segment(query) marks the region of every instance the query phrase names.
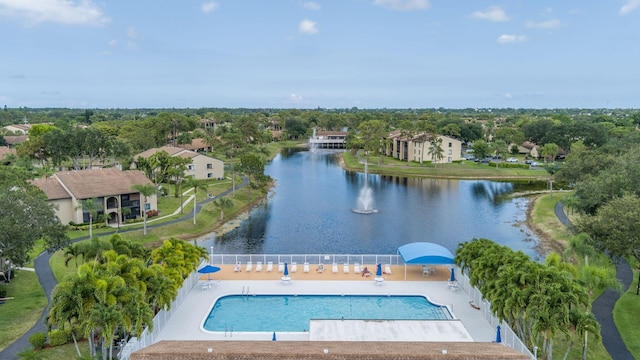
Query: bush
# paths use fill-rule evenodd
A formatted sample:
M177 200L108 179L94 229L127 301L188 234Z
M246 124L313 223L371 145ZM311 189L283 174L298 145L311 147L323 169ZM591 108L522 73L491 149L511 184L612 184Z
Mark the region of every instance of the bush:
M63 345L70 342L72 338L71 336L71 332L70 330L58 329L53 329L49 334L49 345L52 346L58 346Z
M42 349L46 345L47 337L46 333L42 332L38 332L29 337L29 342L35 350L36 349Z
M154 217L159 215L159 214L158 210L151 210L147 211L147 218L149 218Z

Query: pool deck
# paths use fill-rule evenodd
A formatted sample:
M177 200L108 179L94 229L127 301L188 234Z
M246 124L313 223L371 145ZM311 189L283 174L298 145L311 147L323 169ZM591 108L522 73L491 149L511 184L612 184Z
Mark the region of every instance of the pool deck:
M292 280L286 283L281 280L283 274L277 272L277 264L272 272L233 272L233 265L225 265L220 272L213 274L211 282L208 275L203 275L197 285L192 289L156 338L155 342L166 340L222 340L271 341L273 334L269 332L208 332L200 327L218 297L231 294L238 295L248 291L249 295L256 294L353 294L424 295L433 303L448 306L455 320L413 321L313 321L309 329L303 329L299 332L277 332L277 339L295 341L408 341L461 342L495 342L496 330L482 315L480 311L470 305L467 293L462 289L454 290L448 289L449 270L446 266L435 267L436 273L423 277L421 267L408 267L406 278L403 266L392 266L392 274L384 274L385 281L377 285L373 275L366 277L352 273L344 273L341 264L337 273L332 272L331 266L325 267L325 273L316 273L314 265L309 273L303 273L300 264L296 273L290 273ZM375 273L375 265L367 267Z

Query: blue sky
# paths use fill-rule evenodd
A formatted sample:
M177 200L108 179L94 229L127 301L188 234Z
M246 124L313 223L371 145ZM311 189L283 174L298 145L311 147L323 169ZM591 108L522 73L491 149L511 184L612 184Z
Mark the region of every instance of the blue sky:
M465 108L472 107L555 108L640 108L640 0L516 0L499 2L476 0L252 0L179 1L135 0L0 0L0 106L95 108L198 108L202 107L295 108Z

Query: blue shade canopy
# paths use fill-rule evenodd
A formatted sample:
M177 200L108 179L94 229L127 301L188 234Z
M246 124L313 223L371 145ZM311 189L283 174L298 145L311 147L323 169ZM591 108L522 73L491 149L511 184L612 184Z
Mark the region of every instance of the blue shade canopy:
M402 258L405 264L433 264L435 265L454 264L454 255L446 248L438 244L423 242L417 242L411 243L399 247L398 251Z
M221 270L219 267L214 266L210 265L207 265L202 268L198 270L198 273L208 274L217 272Z

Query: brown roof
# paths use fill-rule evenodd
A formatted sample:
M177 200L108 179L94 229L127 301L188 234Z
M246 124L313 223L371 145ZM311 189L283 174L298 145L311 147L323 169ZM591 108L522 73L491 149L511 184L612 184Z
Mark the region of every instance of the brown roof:
M196 138L192 140L190 144L177 145L180 147L184 149L192 150L205 149L210 147L205 141L203 138Z
M317 130L316 135L335 135L346 136L347 134L347 132L341 131L318 131Z
M185 149L177 147L171 146L162 146L164 147L156 148L152 148L138 154L134 156L134 160L138 157L142 157L147 158L160 151L164 151L166 152L171 156L173 156L178 153L182 151L185 151Z
M13 145L21 143L27 140L29 136L25 135L19 135L17 136L4 136L4 138L7 144L9 145Z
M121 171L116 168L109 168L105 169L98 169L58 172L53 175L58 179L62 186L66 188L76 199L84 199L124 194L135 192L132 188L133 185L142 184L153 184L142 171L135 170Z
M305 360L318 359L338 359L342 360L353 359L438 359L447 360L456 359L479 360L483 359L528 360L529 356L500 344L484 342L334 342L312 341L308 342L296 341L161 341L144 349L134 352L129 359L134 360L198 360L202 359L217 360L251 359L256 360L295 359Z
M47 178L41 178L32 180L31 183L41 189L47 196L48 200L52 200L65 199L71 198L71 196L60 183L56 177L51 176Z

